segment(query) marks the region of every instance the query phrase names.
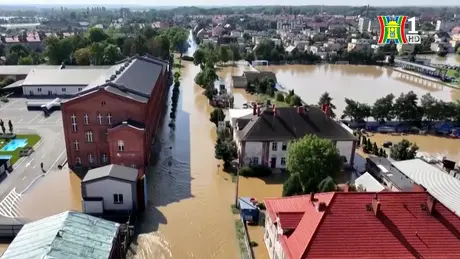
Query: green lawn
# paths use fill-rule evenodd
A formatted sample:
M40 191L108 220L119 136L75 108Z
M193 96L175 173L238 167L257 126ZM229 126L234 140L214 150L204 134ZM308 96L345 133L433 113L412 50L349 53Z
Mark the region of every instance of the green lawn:
M271 100L271 103L276 105L276 107L289 107L288 103L276 101L275 98L265 94L256 94L258 103L259 102L264 102L264 104L266 100ZM275 97L276 95L279 92L275 92Z
M40 140L41 139L39 135L26 135L18 134L17 136L16 134L16 139L27 139L27 147L32 147L36 145ZM11 155L11 164L13 165L19 158L19 152L22 148L18 148L14 151L8 152L4 151L0 151L0 156L7 155ZM1 149L6 145L7 145L10 140L8 139L2 139L0 135L0 149Z

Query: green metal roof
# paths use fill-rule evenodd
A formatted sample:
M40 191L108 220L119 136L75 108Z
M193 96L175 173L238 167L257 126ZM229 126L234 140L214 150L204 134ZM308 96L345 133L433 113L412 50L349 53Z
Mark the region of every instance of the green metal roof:
M4 253L1 259L98 259L105 259L109 258L112 248L113 241L118 232L119 224L82 213L78 212L68 211L45 218L25 225L12 242Z

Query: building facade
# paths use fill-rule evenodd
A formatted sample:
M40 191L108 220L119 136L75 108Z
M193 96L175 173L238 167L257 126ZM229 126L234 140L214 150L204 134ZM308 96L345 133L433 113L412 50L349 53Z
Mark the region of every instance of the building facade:
M169 66L167 62L148 56L131 58L109 69L106 76L100 78L86 87L75 97L61 104L68 161L70 167L93 168L109 164L123 165L135 168L142 168L146 165L151 153L151 147L164 109L168 88Z

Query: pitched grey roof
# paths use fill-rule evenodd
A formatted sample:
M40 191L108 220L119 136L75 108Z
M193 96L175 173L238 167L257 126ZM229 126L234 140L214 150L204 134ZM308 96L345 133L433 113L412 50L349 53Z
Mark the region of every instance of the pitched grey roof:
M109 259L113 248L114 239L117 237L120 224L78 212L67 211L62 213L45 218L25 225L3 254L2 259L22 259L26 258L31 259L48 258L52 259L56 258L89 259L99 258L100 259Z
M61 66L35 65L0 65L0 75L4 76L9 75L26 75L33 69L57 69Z
M391 182L397 188L402 191L412 191L413 185L410 179L399 170L393 166L392 162L386 158L382 157L370 156L365 160L373 162L379 169L381 176Z
M78 86L86 86L92 81L96 79L100 75L103 70L99 69L68 69L32 69L22 84L24 86L42 86L40 85L54 86L52 85L61 86L71 85Z
M299 114L296 108L276 108L276 116L272 108L263 109L260 116L251 114L237 119L237 124L240 130L238 132L239 139L245 141L287 141L301 138L309 134L317 135L319 137L339 141L355 141L357 139L332 119L328 117L317 107L312 106L307 108L308 111L304 110L304 106L300 108L303 112Z
M138 169L113 164L104 166L89 170L84 178L82 182L87 182L102 178L109 177L123 180L133 182L137 180L138 173Z
M168 62L147 55L145 56L136 56L125 60L120 63L113 66L98 77L79 93L79 96L84 95L97 90L103 89L109 92L141 102L147 102L159 78L168 68Z

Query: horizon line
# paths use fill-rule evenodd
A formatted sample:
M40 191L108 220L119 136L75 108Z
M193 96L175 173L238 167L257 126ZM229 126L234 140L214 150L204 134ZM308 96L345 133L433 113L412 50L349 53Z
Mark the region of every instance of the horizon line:
M302 7L306 7L310 6L312 7L316 6L321 7L321 6L328 7L361 7L367 5L330 5L326 4L320 5L284 5L272 4L262 5L258 4L252 5L161 5L139 4L113 4L109 3L101 4L48 4L12 3L0 3L0 8L4 6L14 7L15 6L20 7L31 6L29 7L46 6L103 6L115 6L138 7L168 7L172 8L189 7L196 7L198 8L203 7L220 8L243 7ZM407 7L438 8L445 7L460 7L460 5L444 5L439 5L369 5L372 7L392 7L396 8Z

